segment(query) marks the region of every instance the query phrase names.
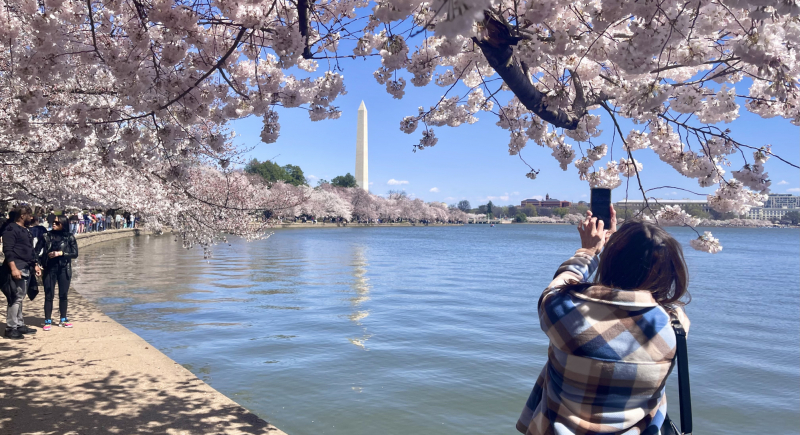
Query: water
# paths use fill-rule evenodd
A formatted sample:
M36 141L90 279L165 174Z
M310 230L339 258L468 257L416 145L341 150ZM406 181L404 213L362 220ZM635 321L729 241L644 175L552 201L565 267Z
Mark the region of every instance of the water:
M515 434L514 425L546 356L547 340L537 323L536 302L558 265L578 248L578 234L574 226L538 225L475 225L462 227L344 228L278 230L269 240L249 243L237 240L215 248L212 261L205 261L197 250L186 251L169 236L125 239L89 247L81 251L74 283L83 295L98 302L102 310L225 394L292 435L315 434L367 435L480 433ZM695 432L705 434L798 434L800 407L800 282L798 230L760 229L713 229L726 248L714 256L689 249L690 229L670 229L684 243L691 276L692 303L686 309L692 321L689 341ZM678 416L676 377L669 382L670 415Z

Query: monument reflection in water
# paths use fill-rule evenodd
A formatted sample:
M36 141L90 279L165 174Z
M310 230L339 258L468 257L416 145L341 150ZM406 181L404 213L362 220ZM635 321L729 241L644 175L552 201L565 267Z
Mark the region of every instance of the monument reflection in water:
M361 337L348 338L349 342L367 351L366 342L371 336L367 331L367 328L362 324L361 320L369 316L369 309L362 309L362 304L370 299L369 295L370 291L369 278L366 276L368 264L365 252L366 248L361 245L352 245L353 257L352 269L353 273L353 279L352 290L354 294L350 301L354 312L347 317L362 329L362 333Z

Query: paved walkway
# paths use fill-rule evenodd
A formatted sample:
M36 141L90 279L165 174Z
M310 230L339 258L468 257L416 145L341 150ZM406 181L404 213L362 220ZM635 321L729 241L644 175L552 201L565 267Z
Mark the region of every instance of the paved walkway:
M0 434L56 434L60 435L115 434L254 434L285 435L283 432L251 413L206 384L135 334L106 316L72 289L70 293L70 317L76 326L72 329L54 328L49 332L42 331L43 311L43 290L34 301L25 300L25 323L35 326L38 332L33 337L22 340L0 339ZM0 322L5 319L5 310L1 310ZM58 312L56 297L54 313Z

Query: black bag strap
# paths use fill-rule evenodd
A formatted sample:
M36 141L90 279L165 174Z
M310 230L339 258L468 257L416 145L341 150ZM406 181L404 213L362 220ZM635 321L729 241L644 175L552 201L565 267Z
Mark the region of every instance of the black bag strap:
M686 331L675 314L672 314L672 319L671 323L675 333L676 339L676 356L678 372L680 413L680 426L682 434L690 435L692 430L691 395L690 388L688 358L688 352L686 338Z

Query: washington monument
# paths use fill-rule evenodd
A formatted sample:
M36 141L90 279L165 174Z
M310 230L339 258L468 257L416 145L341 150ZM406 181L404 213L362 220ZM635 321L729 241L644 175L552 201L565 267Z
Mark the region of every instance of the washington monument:
M368 174L368 142L367 119L367 111L363 100L358 110L358 122L356 160L355 178L358 186L364 189L365 191L369 191Z

